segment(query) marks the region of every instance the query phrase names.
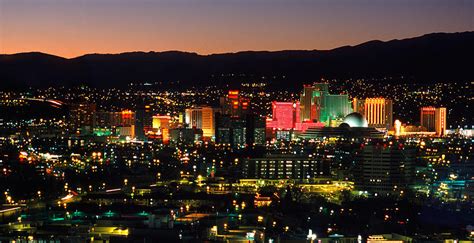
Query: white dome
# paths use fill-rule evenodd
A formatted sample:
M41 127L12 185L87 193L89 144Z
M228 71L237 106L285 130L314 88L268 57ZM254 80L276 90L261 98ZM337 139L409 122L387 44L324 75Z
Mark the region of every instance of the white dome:
M349 114L344 118L343 123L345 123L351 127L368 127L368 123L364 116L359 113L355 112Z

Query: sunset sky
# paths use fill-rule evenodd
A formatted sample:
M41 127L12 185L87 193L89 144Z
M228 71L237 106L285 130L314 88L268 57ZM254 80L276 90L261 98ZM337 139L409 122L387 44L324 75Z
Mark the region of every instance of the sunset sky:
M37 51L68 57L73 57L89 53L116 53L132 51L156 51L177 50L195 52L202 54L255 50L313 49L329 49L344 45L352 45L375 39L384 40L407 38L434 32L457 32L474 30L474 0L468 0L0 0L0 53L11 53Z

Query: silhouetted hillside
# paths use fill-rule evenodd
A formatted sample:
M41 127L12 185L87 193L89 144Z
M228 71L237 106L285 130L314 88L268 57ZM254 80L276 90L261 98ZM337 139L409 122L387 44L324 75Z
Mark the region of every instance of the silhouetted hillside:
M345 78L403 76L410 77L420 82L466 80L474 80L472 62L474 51L474 32L462 33L437 33L409 39L387 41L371 41L355 46L347 46L325 51L278 51L274 52L260 51L250 51L234 53L206 55L174 51L170 52L137 52L117 54L90 54L75 58L68 59L41 53L25 53L9 55L0 55L0 80L2 88L31 86L38 87L64 85L88 84L94 86L122 86L132 82L179 81L183 87L192 85L234 83L242 81L256 81L263 80L271 82L274 86L285 88L322 78Z

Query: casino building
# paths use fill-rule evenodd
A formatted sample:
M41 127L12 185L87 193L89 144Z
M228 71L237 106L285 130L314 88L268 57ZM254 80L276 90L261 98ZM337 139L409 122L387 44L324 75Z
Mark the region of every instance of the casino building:
M349 114L344 118L342 123L337 127L320 127L310 128L304 132L299 134L299 138L310 140L311 139L318 139L326 137L335 137L358 138L383 138L385 133L381 132L373 127L369 127L367 121L364 116L356 112L354 112Z

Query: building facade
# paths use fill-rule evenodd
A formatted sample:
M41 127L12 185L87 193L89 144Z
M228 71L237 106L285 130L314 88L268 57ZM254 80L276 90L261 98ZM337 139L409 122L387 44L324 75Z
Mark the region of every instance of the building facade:
M220 102L220 106L221 104L223 114L230 115L231 117L235 117L242 118L247 114L250 112L250 100L247 98L243 97L240 95L240 91L236 90L230 90L226 96L225 97L221 97Z
M219 109L211 107L198 107L185 110L185 123L189 125L190 128L202 129L203 133L203 137L213 140L215 139L216 113Z
M266 123L267 128L277 129L284 130L288 130L295 129L298 122L300 122L300 102L284 102L272 101L272 118L267 120Z
M326 177L330 175L330 162L327 160L318 159L299 155L287 155L280 154L276 155L268 155L262 158L258 158L248 159L244 161L242 170L243 174L242 173L243 178L264 179L307 179L319 177Z
M389 99L381 98L374 98L360 99L354 98L353 103L353 107L354 111L359 113L363 115L367 120L369 127L384 129L389 130L393 125L393 101Z
M328 83L316 83L310 86L305 85L300 97L300 110L301 108L300 119L301 122L321 122L326 124L326 126L334 126L338 125L334 121L341 119L352 112L351 103L347 94L329 94Z
M446 134L447 124L446 115L447 117L447 109L444 107L438 107L440 108L432 107L422 107L420 111L420 123L422 127L426 128L428 132L436 132L436 135L441 136L445 135Z
M415 149L405 149L402 144L389 145L385 144L379 145L367 145L363 147L357 157L357 168L355 184L358 190L367 191L373 194L385 195L388 194L400 194L413 182L414 176L414 161L416 153Z

